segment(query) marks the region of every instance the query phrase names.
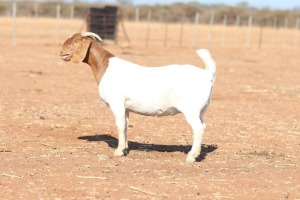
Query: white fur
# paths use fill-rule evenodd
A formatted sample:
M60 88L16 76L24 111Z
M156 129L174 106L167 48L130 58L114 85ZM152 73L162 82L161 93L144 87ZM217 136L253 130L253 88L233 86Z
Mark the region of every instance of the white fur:
M128 148L127 141L127 129L129 112L133 112L149 116L160 116L173 115L179 113L183 113L187 121L193 129L194 136L194 140L192 148L187 157L187 161L195 161L195 158L200 154L202 137L205 126L203 119L203 115L209 103L214 79L215 69L215 63L207 50L201 49L196 52L202 59L206 65L206 69L202 69L191 65L171 65L159 67L146 67L138 65L116 57L110 58L108 67L99 85L99 92L101 100L107 104L111 109L115 117L119 136L119 143L114 155L119 156L124 155L124 151Z

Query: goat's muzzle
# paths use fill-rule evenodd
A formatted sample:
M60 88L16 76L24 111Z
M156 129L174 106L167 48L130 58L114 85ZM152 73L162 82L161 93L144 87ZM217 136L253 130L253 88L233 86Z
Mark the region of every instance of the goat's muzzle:
M70 61L71 56L69 56L71 55L63 52L60 53L60 58L65 61Z

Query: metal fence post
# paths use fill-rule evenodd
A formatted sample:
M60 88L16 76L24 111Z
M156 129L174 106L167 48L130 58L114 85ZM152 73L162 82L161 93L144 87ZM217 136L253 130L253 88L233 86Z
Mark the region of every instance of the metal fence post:
M75 8L73 2L70 7L70 19L73 20L74 18L74 12Z
M212 39L212 27L214 23L215 17L215 13L213 13L215 12L211 13L208 29L207 42L207 47L209 45Z
M38 26L38 4L39 3L35 2L34 7L34 11L35 25L35 31L34 31L35 33L34 38L35 36L34 40L34 43L37 44L38 42L38 29L39 31Z
M272 38L272 42L271 40L272 45L270 45L274 47L275 45L276 40L277 26L277 18L274 18L273 21L272 29L273 31Z
M252 22L253 20L252 15L249 15L248 22L247 39L246 37L246 47L250 47L251 43L250 45L251 41L251 36Z
M139 31L138 27L139 29L140 13L138 6L135 10L135 25L134 38L134 42L137 43L138 33L139 32L138 29Z
M198 11L195 15L194 30L193 47L194 46L198 45L197 44L197 37L198 39L197 35L198 31L199 17L200 15Z
M295 28L295 32L294 47L297 48L298 48L299 44L298 45L299 39L299 34L300 22L300 18L297 18Z
M146 47L150 46L149 45L150 33L150 29L151 15L151 9L148 9L147 20L147 24L146 39Z
M183 34L184 22L182 21L180 26L180 30L179 41L179 45L181 48L182 44Z
M226 39L226 33L227 19L227 15L224 15L223 21L222 36L221 46L223 47Z
M236 38L235 39L237 47L239 44L240 33L239 29L240 23L240 17L238 14L236 17L236 23L235 24L237 29L236 32Z
M165 23L165 27L164 42L164 47L168 46L167 45L168 35L168 19L166 16Z
M16 23L17 7L17 2L14 0L12 3L12 22L13 20L12 25L12 44L15 45L16 45Z
M59 25L60 17L60 5L59 2L56 6L56 15L57 23L56 21L57 25L57 31L56 29L57 33L57 42L56 42L59 46L60 42L60 23Z

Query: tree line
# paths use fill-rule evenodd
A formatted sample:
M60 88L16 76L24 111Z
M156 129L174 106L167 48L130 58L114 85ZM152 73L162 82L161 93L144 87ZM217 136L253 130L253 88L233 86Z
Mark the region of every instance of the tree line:
M250 6L244 2L240 3L235 6L228 6L223 4L207 5L196 3L177 3L169 5L156 5L150 6L148 5L132 6L129 1L119 1L120 13L123 20L135 20L138 8L139 20L147 20L149 15L149 10L151 13L151 20L159 22L182 23L194 23L196 13L199 13L199 23L208 23L213 14L214 17L214 22L217 24L222 24L225 17L227 25L247 25L249 16L251 15L253 19L253 24L257 25L283 27L294 27L300 17L300 7L296 8L296 7L292 10L274 10L266 8L260 9ZM56 17L56 6L58 2L48 1L39 2L37 3L33 1L17 1L18 16L26 16L30 17L35 15L35 4L37 4L38 10L38 16L43 17ZM75 1L74 6L74 17L79 18L84 18L87 16L89 7L101 7L105 5L98 3L85 3L82 1ZM60 8L61 16L66 18L70 16L70 2L59 2ZM10 15L11 11L11 1L7 2L0 2L0 15Z

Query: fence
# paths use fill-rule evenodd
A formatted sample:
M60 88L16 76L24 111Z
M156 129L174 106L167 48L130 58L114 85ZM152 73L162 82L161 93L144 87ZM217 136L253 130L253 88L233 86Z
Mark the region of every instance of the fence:
M87 17L87 27L88 31L93 32L100 35L101 34L102 39L110 39L114 40L118 39L116 37L117 27L119 19L118 12L118 8L113 6L106 6L103 8L90 8Z
M201 16L198 12L195 15L194 23L183 22L171 23L163 19L158 22L152 22L151 9L147 10L147 20L140 20L140 10L136 7L135 14L135 21L124 21L125 28L131 40L131 45L141 46L150 47L148 46L175 47L201 47L205 46L234 47L243 47L247 48L251 47L258 48L276 47L291 48L299 48L300 36L299 32L300 23L300 19L297 19L293 28L288 28L291 26L286 19L283 27L277 27L278 22L275 18L272 27L266 27L262 22L260 26L253 26L253 16L248 16L247 25L240 25L240 16L236 16L236 20L235 25L228 25L228 20L225 14L221 24L215 24L215 15L212 13L208 22L199 24ZM44 44L42 43L60 44L62 39L68 37L75 32L85 31L85 19L74 18L74 7L71 3L68 16L65 12L62 18L60 4L56 3L52 8L56 14L51 18L41 18L38 14L38 7L36 6L34 10L34 17L28 18L18 17L17 4L12 2L11 12L6 12L12 14L8 17L2 17L0 24L1 35L12 39L2 40L15 45L22 44ZM124 36L124 28L118 28L118 38L120 42Z
M236 16L236 21L234 25L228 25L227 15L224 15L221 24L215 24L215 14L211 13L210 19L205 23L200 24L199 22L201 17L199 13L195 14L194 24L181 22L182 23L169 23L166 19L164 22L163 18L160 22L152 22L151 17L151 11L149 8L147 15L148 16L146 21L140 21L139 17L140 13L139 8L136 8L135 22L130 24L130 34L133 38L133 41L137 41L139 42L144 41L145 46L149 46L149 43L164 46L190 46L194 47L199 46L211 46L209 45L224 47L232 46L235 47L255 47L259 48L268 47L290 47L297 48L300 46L299 42L300 32L300 18L297 19L293 28L289 28L290 26L287 19L285 21L283 27L279 27L277 18L273 20L273 26L268 28L263 21L259 26L253 26L253 22L255 19L250 15L248 16L247 25L240 25L240 16ZM155 42L153 43L153 38Z

